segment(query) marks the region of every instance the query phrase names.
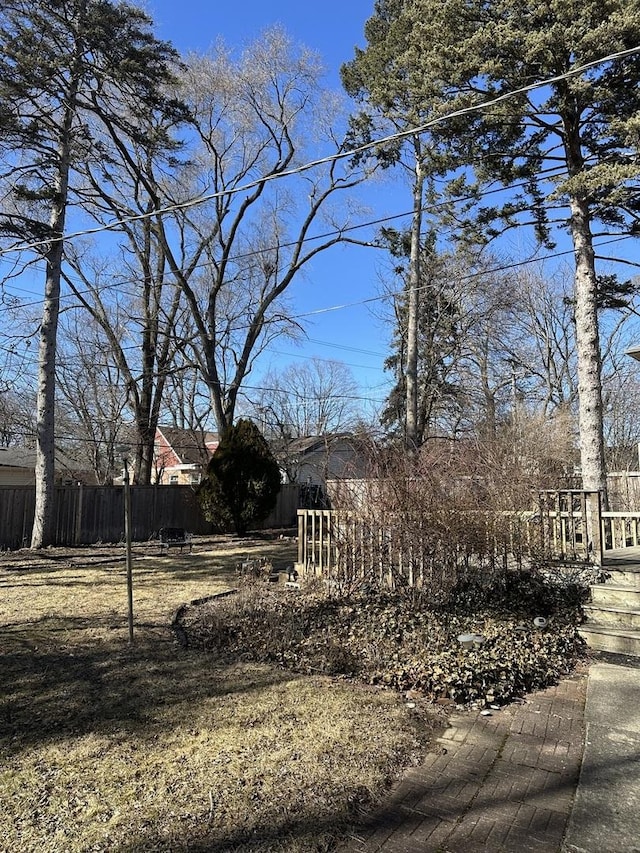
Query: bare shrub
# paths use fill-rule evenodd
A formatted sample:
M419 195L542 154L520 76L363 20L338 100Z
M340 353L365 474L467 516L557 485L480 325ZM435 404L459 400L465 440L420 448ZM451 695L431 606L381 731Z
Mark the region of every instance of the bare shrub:
M336 565L331 580L339 592L350 592L368 585L405 589L412 595L426 598L432 603L447 602L456 587L472 578L493 587L506 572L534 565L542 558L539 526L534 522L536 489L549 484L554 471L558 478L562 472L547 460L552 450L543 441L531 442L530 455L521 453L510 429L501 437L488 442L429 441L415 456L398 449L373 453L369 478L332 485L332 502L341 509L332 522L331 539Z

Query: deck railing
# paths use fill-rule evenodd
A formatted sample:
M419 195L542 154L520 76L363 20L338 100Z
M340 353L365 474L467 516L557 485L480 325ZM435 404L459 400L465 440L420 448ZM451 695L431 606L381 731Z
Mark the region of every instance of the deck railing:
M473 518L473 532L465 543L455 543L440 535L418 521L413 525L399 524L389 517L384 522L358 517L354 512L321 510L298 510L298 571L321 576L333 576L336 570L348 578L365 577L392 586L400 580L408 586L423 584L436 572L456 570L472 565L487 568L522 560L525 554L534 549L539 537L539 530L532 513L524 514L509 519L506 526L504 515L490 519L479 513Z
M601 512L601 534L604 551L640 546L640 512Z
M538 555L544 558L563 562L572 561L582 561L588 563L601 564L603 550L601 497L599 492L573 489L547 490L538 492L538 508L537 519L539 524L540 536Z
M640 542L640 514L601 513L599 493L577 490L564 490L560 492L540 492L537 510L521 512L470 512L407 523L407 519L361 517L354 512L329 510L298 510L298 571L329 577L338 570L351 576L365 576L392 585L399 579L409 586L418 585L436 570L448 571L472 567L492 568L517 564L533 559L563 562L601 564L603 547L619 547L622 540L629 544Z

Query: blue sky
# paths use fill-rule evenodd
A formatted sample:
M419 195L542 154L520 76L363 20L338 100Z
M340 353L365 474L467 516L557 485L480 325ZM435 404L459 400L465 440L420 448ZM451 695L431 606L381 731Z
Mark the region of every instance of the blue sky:
M304 323L308 338L302 345L296 346L284 340L270 348L271 363L276 367L313 356L339 360L350 366L360 386L363 398L379 401L384 400L392 379L381 368L389 349L391 331L379 318L381 307L379 303L362 304L380 294L386 256L377 250L346 246L332 249L316 258L289 290L295 313L319 312L306 317ZM318 51L327 69L327 85L340 90L339 68L353 57L355 46L365 47L364 24L374 11L374 0L327 0L323 3L307 5L297 0L240 0L235 3L217 3L213 0L146 0L149 13L155 22L157 36L171 41L183 53L193 50L205 51L221 36L231 48L239 48L256 39L266 27L281 24L293 38ZM367 201L371 209L370 219L402 213L412 208L410 191L397 174L368 190ZM533 254L535 247L530 231L524 227L500 239L498 248L503 255L520 260ZM555 233L559 251L570 251L555 262L571 267L571 242L565 230ZM625 241L604 254L620 254L638 258L634 241ZM370 228L357 232L362 239L372 239L376 229ZM634 268L623 267L617 271L625 278L636 273ZM259 376L252 373L246 385L259 384ZM261 363L267 369L270 360L266 359ZM401 227L403 219L393 223Z
M327 86L340 89L339 71L341 64L353 58L355 45L365 47L364 23L373 14L374 0L326 0L321 4L307 4L290 0L245 0L235 3L206 0L147 0L146 7L155 24L158 37L169 40L183 53L193 50L205 51L221 36L230 47L240 47L254 40L269 25L281 24L294 39L319 52L327 70ZM275 367L311 356L340 360L349 365L362 389L363 396L378 400L384 399L390 377L381 370L390 334L375 317L367 305L355 305L305 319L309 340L298 346L285 341L273 347L272 360ZM379 293L379 270L381 259L377 250L338 246L314 260L303 278L294 283L290 292L296 311L309 312L359 302ZM399 212L410 208L410 196L377 199L384 213ZM252 374L247 384L255 380Z
M364 46L364 22L373 14L374 0L326 0L319 4L308 4L293 0L238 0L234 2L216 2L212 0L147 0L146 5L149 13L156 23L156 35L173 42L180 51L207 49L220 35L231 45L239 45L254 40L268 25L281 24L296 39L317 50L324 58L334 83L338 85L338 71L341 64L352 58L355 45Z
M375 250L343 245L316 257L288 292L294 313L305 315L304 323L308 338L299 347L285 340L272 346L269 357L261 360L264 371L272 364L276 367L314 356L339 360L350 366L360 386L362 397L374 401L383 401L392 378L381 369L388 352L391 330L378 319L380 304L365 303L380 294L385 255ZM339 67L353 57L355 45L365 47L364 24L373 12L374 0L325 0L324 4L309 6L297 0L239 0L235 3L217 3L213 0L145 0L147 10L154 21L157 36L172 41L180 52L205 51L221 36L233 49L255 40L266 27L281 24L293 38L320 53L327 70L327 85L340 89ZM410 210L411 196L407 186L385 182L369 189L367 201L373 211L363 219L395 215ZM513 233L500 244L503 253L519 260L532 252L533 242L524 228ZM637 259L637 248L628 243L612 247L610 254L621 252ZM372 238L376 230L372 227L357 234L364 239ZM247 380L247 385L260 384L260 374L254 373ZM560 234L560 249L569 248L566 234ZM621 270L622 276L634 275L637 270L627 267ZM571 265L569 254L560 262ZM33 290L40 291L41 282L39 278Z

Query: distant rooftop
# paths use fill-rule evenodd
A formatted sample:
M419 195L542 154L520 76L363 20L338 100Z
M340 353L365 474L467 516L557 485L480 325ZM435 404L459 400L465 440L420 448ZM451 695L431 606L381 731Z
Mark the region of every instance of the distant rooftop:
M34 470L35 468L36 452L34 448L13 447L0 447L0 467L7 467ZM56 450L56 464L60 467L70 471L77 470L82 470L83 466L60 452Z
M0 467L24 468L35 469L35 450L19 447L0 447Z
M636 360L640 361L640 345L636 345L626 350L626 354L635 359Z
M208 431L201 431L177 428L178 427L159 425L157 429L163 436L174 452L180 459L183 464L199 464L203 462L203 446L209 446L208 455L212 452L210 445L217 445L219 440L217 433Z

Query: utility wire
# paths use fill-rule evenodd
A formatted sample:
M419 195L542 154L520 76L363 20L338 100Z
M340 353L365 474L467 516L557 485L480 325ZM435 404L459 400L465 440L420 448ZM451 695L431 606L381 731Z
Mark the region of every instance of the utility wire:
M492 268L486 272L492 274L543 260L549 260L574 253L574 249L569 249ZM369 298L344 305L330 306L291 316L293 320L377 301L388 299L391 295L384 295ZM412 215L412 211L408 211L379 218L345 228L340 231L354 230L379 224ZM421 212L428 213L435 212L439 207L472 199L474 196L465 196L423 207ZM119 280L101 287L100 292L117 289L123 296L128 293L121 291L122 285L137 283L137 278ZM526 184L521 182L515 184L488 190L477 197L481 197L520 188ZM619 235L604 241L596 242L597 247L630 239L630 235ZM20 302L19 308L33 307L42 304L43 299ZM237 261L256 255L260 251L253 251L234 256L232 260ZM336 235L338 230L321 235L307 238L304 242ZM72 299L76 293L61 294L60 299ZM91 289L79 290L79 295L87 295L93 293ZM230 327L230 331L242 331L249 326ZM196 267L200 269L211 265L214 262L204 262ZM466 278L471 278L484 273L470 273ZM265 324L280 321L267 318ZM136 349L135 345L122 349ZM294 244L283 244L283 249ZM135 297L137 293L131 292L128 295ZM11 285L7 289L18 289Z
M579 75L602 64L624 58L640 52L640 45L628 49L612 53L559 74L504 93L494 98L448 112L412 128L396 132L380 139L361 145L346 151L341 151L308 162L299 166L263 176L233 189L202 195L187 201L170 205L148 212L120 218L112 222L90 229L85 229L58 237L14 245L6 249L0 249L0 255L47 246L53 242L67 240L112 230L122 224L140 221L174 212L191 208L219 198L246 192L266 183L303 173L317 167L353 157L366 151L423 133L431 128L450 120L493 107L513 97L530 92Z
M413 210L392 214L308 237L301 241L291 241L262 249L243 252L230 256L229 261L236 263L269 251L291 248L297 245L330 238L365 228L408 217L413 215ZM480 200L489 196L519 189L526 186L526 182L522 181L485 190L480 193L454 197L421 207L421 212L425 214L436 213L440 208L458 204L468 201ZM100 291L116 290L124 295L137 296L136 291L122 291L123 285L138 284L140 280L139 276L129 278L120 278L114 282L102 286ZM541 172L549 179L560 177L566 174L566 170L559 168L551 168ZM37 306L43 303L43 299L22 301L16 308ZM216 261L202 261L192 269L199 270L205 269L213 265ZM3 286L9 291L32 292L11 284ZM75 293L60 294L59 300L72 298ZM92 294L92 289L78 289L80 295ZM75 276L66 276L82 286L83 282ZM0 262L6 262L0 255ZM179 272L184 272L186 268L181 268Z
M568 249L541 255L537 254L530 258L499 265L485 270L480 270L458 276L457 280L461 282L468 281L481 276L493 275L532 264L539 263L573 254L574 249ZM364 299L311 310L293 315L288 319L297 320L361 306L392 299L403 294L401 291L394 294L385 294L369 297ZM632 239L628 234L593 243L598 247ZM312 342L347 351L353 350L353 348L330 342L308 339ZM138 351L140 347L139 343L120 346L123 351ZM21 354L13 348L4 346L0 344L0 349L17 357ZM228 329L232 332L241 331L249 326L239 326ZM37 365L38 359L34 357L23 362ZM419 292L429 289L430 285L426 285L416 288ZM311 359L315 356L300 355L295 357L306 359ZM383 355L363 350L354 350L368 354ZM94 343L94 341L79 339L79 343ZM266 319L265 324L281 321ZM98 366L107 367L114 366L106 363ZM79 358L71 355L71 360ZM191 365L185 365L184 369L188 369ZM350 365L356 367L360 365Z
M574 255L574 248L542 255L538 255L521 261L516 261L494 267L457 276L457 280L461 282L482 276L492 275L531 264L538 263L568 255ZM402 292L395 294L385 294L367 298L360 300L312 310L293 315L290 319L295 320L368 304L373 302L386 300L402 294ZM594 244L598 246L607 245L629 239L634 239L627 235L622 235ZM429 289L431 285L424 285L415 289L419 292ZM246 327L237 327L241 329Z

